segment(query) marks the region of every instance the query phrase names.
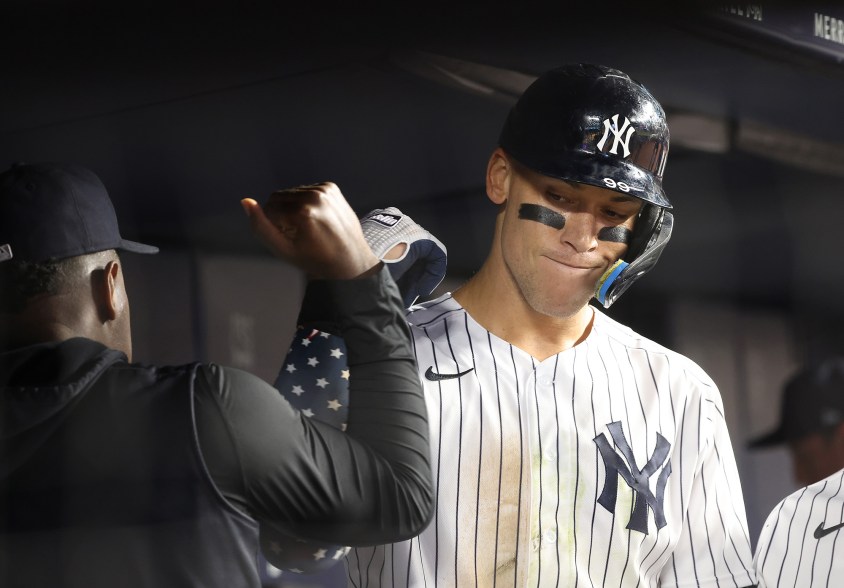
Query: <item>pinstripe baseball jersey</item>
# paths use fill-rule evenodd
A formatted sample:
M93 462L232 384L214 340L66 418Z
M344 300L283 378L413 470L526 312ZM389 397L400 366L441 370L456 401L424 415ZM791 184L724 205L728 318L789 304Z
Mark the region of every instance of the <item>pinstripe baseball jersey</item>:
M412 309L408 316L428 403L437 503L435 518L421 535L403 543L352 550L347 559L350 586L433 587L554 586L583 587L748 586L755 582L740 484L718 389L694 362L638 335L596 310L590 335L579 345L541 361L485 330L448 294Z
M784 499L772 510L760 534L754 561L760 588L784 587L827 588L840 587L844 581L844 487L844 469L825 479L795 492Z

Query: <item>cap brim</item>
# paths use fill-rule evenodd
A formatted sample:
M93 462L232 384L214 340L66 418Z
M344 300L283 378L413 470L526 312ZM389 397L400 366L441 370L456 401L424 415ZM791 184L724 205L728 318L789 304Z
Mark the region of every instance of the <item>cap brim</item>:
M568 181L591 185L607 189L604 178L612 178L624 185L626 189L616 188L609 188L625 195L634 196L649 203L668 209L673 208L664 192L661 183L654 175L626 161L609 160L605 157L587 153L573 152L560 156L543 159L533 157L502 144L502 148L519 162L540 174Z
M142 254L155 254L159 252L158 247L144 244L137 242L121 239L121 243L118 249Z
M549 167L552 173L540 172L546 175L558 177L562 179L596 186L602 188L608 188L604 178L613 178L622 183L628 184L627 189L611 188L620 193L639 198L647 202L670 210L672 206L667 198L661 185L656 180L653 175L626 161L615 161L609 162L600 157L584 154L579 156L571 156L571 161L564 165L559 170Z
M770 447L785 444L787 440L785 433L782 427L780 427L747 443L747 447L752 449Z

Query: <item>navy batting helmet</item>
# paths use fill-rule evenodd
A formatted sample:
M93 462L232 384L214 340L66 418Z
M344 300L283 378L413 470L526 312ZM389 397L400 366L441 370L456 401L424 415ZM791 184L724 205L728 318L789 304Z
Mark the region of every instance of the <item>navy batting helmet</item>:
M510 111L499 138L499 145L511 156L525 166L544 175L613 190L644 200L644 205L636 221L626 257L611 267L598 284L595 297L608 308L632 283L653 267L670 237L673 226L672 208L661 185L669 147L669 132L664 111L654 97L640 84L621 71L600 65L578 64L557 68L547 72L530 85Z

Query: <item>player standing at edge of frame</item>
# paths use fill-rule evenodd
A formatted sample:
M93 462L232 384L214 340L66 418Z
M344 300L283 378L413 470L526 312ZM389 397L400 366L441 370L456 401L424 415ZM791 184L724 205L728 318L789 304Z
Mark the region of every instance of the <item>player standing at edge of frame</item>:
M831 357L817 364L805 366L790 378L783 391L781 421L776 429L752 441L748 446L755 448L784 444L789 445L795 479L803 486L782 499L770 512L758 537L754 562L759 588L798 586L802 588L833 588L841 585L844 574L844 460L844 357Z
M408 316L428 405L437 508L433 522L416 538L395 544L351 550L346 560L350 587L573 586L586 587L751 586L755 581L742 494L719 391L707 374L691 360L637 334L589 304L592 297L608 308L633 282L653 267L672 232L673 216L661 184L670 140L663 108L645 88L620 71L603 66L578 64L560 67L539 76L511 110L486 170L487 196L498 208L490 254L479 271L462 288L411 308Z

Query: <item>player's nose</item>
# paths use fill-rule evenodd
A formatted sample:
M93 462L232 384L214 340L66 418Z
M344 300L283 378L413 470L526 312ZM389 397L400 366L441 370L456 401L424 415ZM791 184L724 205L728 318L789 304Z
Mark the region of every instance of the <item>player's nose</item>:
M592 213L583 211L566 214L566 222L560 236L562 242L572 248L578 253L583 253L594 250L597 246L598 242L597 237L598 228L596 218Z

